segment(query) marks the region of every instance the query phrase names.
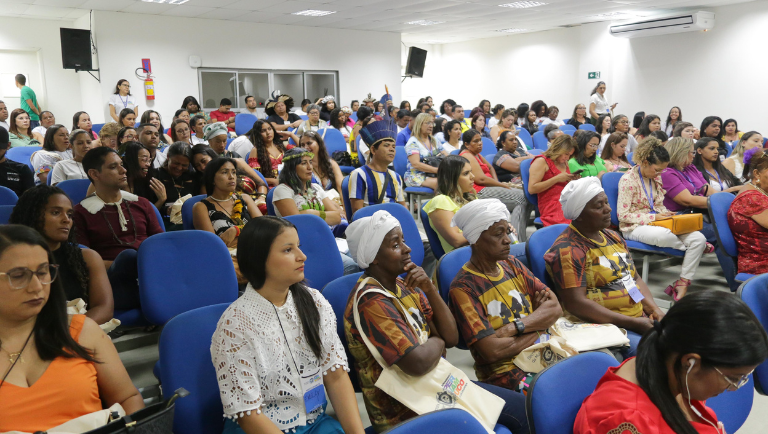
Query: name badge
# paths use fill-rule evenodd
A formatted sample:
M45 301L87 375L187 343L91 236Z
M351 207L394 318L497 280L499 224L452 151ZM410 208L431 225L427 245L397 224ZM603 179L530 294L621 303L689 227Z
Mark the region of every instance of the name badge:
M641 292L637 286L634 280L629 273L622 277L622 283L627 290L630 296L635 303L641 302L645 297Z
M319 367L316 373L301 378L301 385L304 396L305 412L309 413L326 404L326 396L322 377Z
M550 335L545 333L543 334L541 334L537 340L533 343L535 344L547 342L550 340Z

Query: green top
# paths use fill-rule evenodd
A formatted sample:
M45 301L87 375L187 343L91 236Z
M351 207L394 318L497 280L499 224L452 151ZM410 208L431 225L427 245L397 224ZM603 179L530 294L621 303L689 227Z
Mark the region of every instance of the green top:
M449 197L445 195L438 195L434 197L425 205L424 210L428 216L433 212L439 209L449 211L455 214L461 207L457 204ZM431 228L433 229L438 236L442 247L446 254L455 248L447 242L440 233L439 233L430 219L429 223Z
M607 171L604 160L598 156L595 159L594 164L581 165L577 162L575 158L571 158L568 163L571 174L579 170L584 170L581 174L582 177L594 176L596 177L600 172Z
M15 147L34 146L42 146L36 139L26 136L20 136L10 132L9 137L10 146L13 148Z
M39 121L40 119L38 115L32 110L30 106L27 102L27 100L31 100L34 106L36 107L38 106L35 92L28 86L23 86L21 89L21 100L20 104L21 108L29 114L31 121Z

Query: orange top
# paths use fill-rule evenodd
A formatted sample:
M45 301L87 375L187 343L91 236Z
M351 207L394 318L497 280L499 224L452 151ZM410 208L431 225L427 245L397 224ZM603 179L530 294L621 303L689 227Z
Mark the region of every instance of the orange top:
M70 420L102 409L97 382L97 374L94 364L79 358L70 358L58 357L53 360L40 378L28 388L11 384L6 381L0 389L0 432L13 431L31 432L44 431L62 424ZM70 333L74 340L78 341L85 319L85 315L73 315L70 325Z

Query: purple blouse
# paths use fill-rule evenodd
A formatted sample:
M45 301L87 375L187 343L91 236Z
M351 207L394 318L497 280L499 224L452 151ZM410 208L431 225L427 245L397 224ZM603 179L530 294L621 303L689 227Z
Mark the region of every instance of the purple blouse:
M664 205L671 211L676 212L682 211L687 209L687 207L680 205L673 200L679 193L686 189L693 195L697 195L707 183L698 169L692 164L680 171L670 166L662 172L661 176L664 189L666 193L664 201Z

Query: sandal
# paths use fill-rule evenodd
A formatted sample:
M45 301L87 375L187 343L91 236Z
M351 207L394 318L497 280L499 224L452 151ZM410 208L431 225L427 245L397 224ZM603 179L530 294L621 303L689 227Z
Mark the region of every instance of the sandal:
M680 278L665 289L664 292L672 298L676 302L686 294L684 292L682 296L677 295L679 294L678 287L681 287L687 291L687 287L692 283L689 279Z
M705 249L703 253L708 254L715 252L716 247L712 244L708 242L707 241Z

